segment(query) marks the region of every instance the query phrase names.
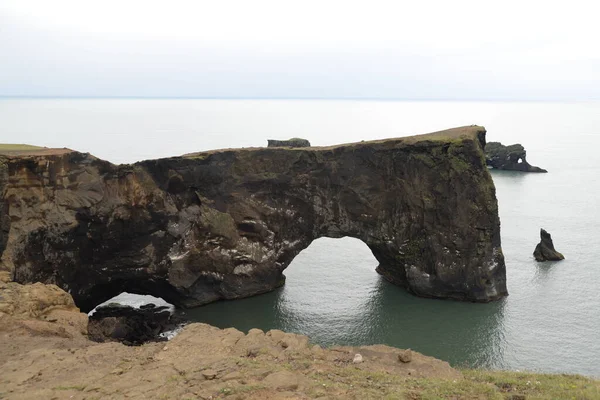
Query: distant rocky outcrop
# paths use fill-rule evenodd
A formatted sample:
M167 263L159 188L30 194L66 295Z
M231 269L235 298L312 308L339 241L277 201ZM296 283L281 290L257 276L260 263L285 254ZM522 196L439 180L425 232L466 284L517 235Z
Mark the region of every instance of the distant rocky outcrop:
M484 159L485 128L471 125L429 134L324 147L292 148L280 147L218 150L117 166L84 153L63 150L0 155L0 272L14 281L54 283L70 293L84 312L124 291L154 295L180 307L194 307L222 299L236 299L271 291L285 283L284 271L298 253L320 237L355 237L366 243L379 263L377 271L390 281L420 296L484 302L500 299L507 294L505 269L495 188Z
M309 141L305 139L299 138L292 138L288 140L268 140L268 147L292 147L296 148L303 147L309 147L311 146Z
M559 252L555 250L551 236L548 232L541 228L540 232L541 242L537 245L533 254L537 261L554 261L563 260L564 256Z
M547 170L529 164L526 159L526 151L521 144L515 144L507 146L502 145L500 142L490 142L485 146L486 162L487 165L495 169L528 172L539 172L546 173Z

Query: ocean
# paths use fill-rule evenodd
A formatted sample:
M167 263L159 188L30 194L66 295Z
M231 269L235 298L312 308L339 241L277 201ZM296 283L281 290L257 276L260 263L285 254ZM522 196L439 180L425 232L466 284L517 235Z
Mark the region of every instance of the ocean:
M386 344L415 350L447 361L456 366L585 374L600 377L600 243L600 208L597 201L600 195L600 103L506 102L435 102L300 100L92 99L0 99L0 142L32 144L51 147L67 147L92 154L117 164L219 148L265 146L267 139L306 138L316 146L425 133L463 125L479 124L488 128L487 141L524 144L530 163L548 170L547 175L492 171L498 197L503 250L506 258L509 296L502 301L480 304L417 298L383 280L375 271L377 263L365 244L354 238L320 238L296 257L286 271L287 285L271 293L247 299L215 303L184 312L188 318L222 327L278 329L309 335L312 341L323 345ZM565 261L537 263L532 255L542 227L551 232L556 248L566 256Z

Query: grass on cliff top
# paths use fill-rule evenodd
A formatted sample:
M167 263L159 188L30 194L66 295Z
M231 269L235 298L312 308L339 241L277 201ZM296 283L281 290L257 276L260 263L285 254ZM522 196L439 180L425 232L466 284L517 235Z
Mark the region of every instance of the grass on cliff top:
M481 387L492 387L495 399L559 399L600 399L600 381L578 375L556 374L545 374L526 372L500 371L474 370L463 370L466 386Z
M331 393L351 393L358 398L373 399L377 398L388 399L432 400L436 399L471 400L479 399L494 400L518 400L522 399L533 400L564 399L589 400L600 399L600 381L577 375L553 374L543 374L523 372L475 370L462 370L465 380L450 380L431 378L406 378L378 372L368 372L349 367L335 375L329 374L313 375L323 387L327 387Z
M45 147L23 144L6 144L0 143L0 151L30 151L42 149Z

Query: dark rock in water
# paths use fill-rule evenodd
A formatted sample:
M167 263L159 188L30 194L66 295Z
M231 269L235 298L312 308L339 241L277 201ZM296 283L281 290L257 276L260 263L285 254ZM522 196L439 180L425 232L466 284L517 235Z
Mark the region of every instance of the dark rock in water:
M88 322L88 336L91 340L99 342L116 341L129 345L139 345L147 342L168 340L165 333L174 329L183 322L173 317L174 308L170 305L162 305L158 306L153 303L127 305L119 303L120 295L97 307L89 313ZM140 296L125 294L139 302L146 296Z
M268 147L310 147L310 143L308 140L299 138L292 138L288 140L268 140Z
M554 261L563 260L564 256L559 252L555 250L551 236L548 232L543 229L541 229L540 233L541 241L536 247L533 254L537 261Z
M516 144L505 146L498 142L490 142L485 146L486 162L487 165L495 169L528 172L540 172L545 173L547 170L531 165L526 161L526 151L521 144Z
M18 282L52 282L69 291L79 307L86 311L122 292L148 293L178 306L194 307L221 299L236 299L267 292L285 284L284 271L296 255L320 237L355 237L366 243L379 263L377 271L390 281L420 296L483 302L495 300L507 295L505 269L495 188L484 159L485 128L469 126L429 134L324 147L291 148L281 147L218 150L117 166L83 153L64 152L14 157L0 155L0 212L10 216L0 216L0 268Z

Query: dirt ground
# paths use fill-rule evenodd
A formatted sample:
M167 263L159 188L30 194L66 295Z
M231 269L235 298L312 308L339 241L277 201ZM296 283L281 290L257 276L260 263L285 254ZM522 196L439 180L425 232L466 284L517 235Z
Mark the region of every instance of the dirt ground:
M0 317L0 398L13 399L116 399L127 398L186 399L212 399L228 397L243 399L316 398L359 398L384 396L390 393L402 393L402 387L395 388L375 382L374 376L387 375L410 378L432 377L456 380L462 379L462 375L445 362L411 351L412 360L406 364L398 359L401 350L385 346L374 346L354 348L342 347L325 350L310 344L307 337L274 330L266 333L253 329L246 335L235 329L220 329L204 324L187 325L172 341L130 347L117 343L95 343L87 340L74 323L64 330L65 319L57 324L56 316L50 318L54 323L43 320L20 322L5 314ZM362 354L363 363L353 363L356 353Z

